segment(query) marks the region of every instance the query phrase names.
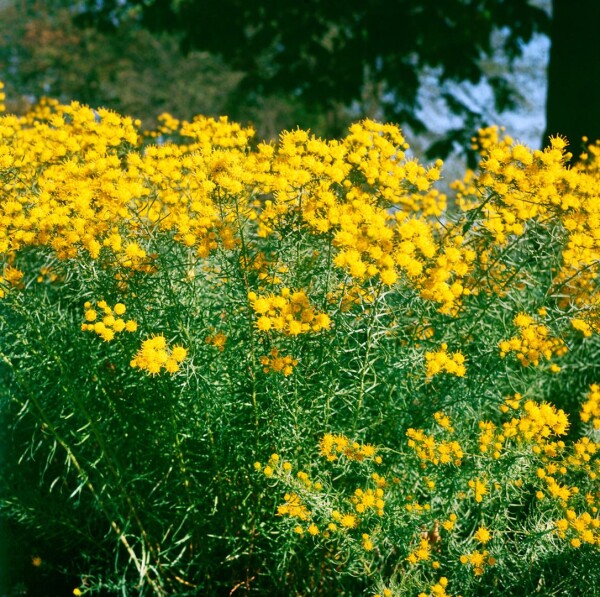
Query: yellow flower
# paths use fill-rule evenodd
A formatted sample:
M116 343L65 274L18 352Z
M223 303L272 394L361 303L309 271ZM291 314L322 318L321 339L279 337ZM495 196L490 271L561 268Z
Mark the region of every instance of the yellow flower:
M477 531L474 536L475 539L484 544L488 542L491 538L491 534L488 529L482 526L477 530Z
M178 363L182 362L185 358L186 358L188 350L183 347L179 345L175 345L172 349L171 354L174 360Z
M357 519L354 515L350 514L346 514L342 516L340 520L340 524L344 527L351 529L357 526Z
M271 319L268 317L263 315L257 320L256 325L257 325L257 329L261 331L267 331L271 329L272 325Z
M137 322L136 322L132 320L128 320L125 325L125 330L129 332L134 332L138 329Z
M119 318L114 321L113 326L112 326L114 331L118 333L122 332L125 328L125 322L121 319Z
M308 533L314 536L318 535L319 534L319 530L316 524L312 523L311 523L308 528Z
M179 370L179 366L177 361L176 360L172 358L168 358L165 363L164 366L167 372L171 373L175 373Z
M115 304L114 309L115 314L119 316L124 314L126 312L126 308L124 304L120 303L116 303L118 304Z

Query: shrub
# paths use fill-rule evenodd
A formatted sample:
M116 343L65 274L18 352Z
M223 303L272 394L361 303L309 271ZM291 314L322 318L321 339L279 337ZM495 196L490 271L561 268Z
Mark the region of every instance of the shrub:
M255 143L252 130L220 118L179 122L165 115L160 131L141 135L138 122L109 111L45 101L26 117L0 117L1 401L6 462L2 468L2 515L25 526L38 542L41 559L82 578L74 593L190 594L230 592L410 595L580 594L598 578L599 514L599 354L600 148L593 144L581 163L569 169L564 139L536 152L488 128L479 133L480 167L455 184L450 198L435 189L442 163L426 166L407 155L408 146L397 126L367 120L351 126L345 139L327 142L299 129L283 133L277 144Z

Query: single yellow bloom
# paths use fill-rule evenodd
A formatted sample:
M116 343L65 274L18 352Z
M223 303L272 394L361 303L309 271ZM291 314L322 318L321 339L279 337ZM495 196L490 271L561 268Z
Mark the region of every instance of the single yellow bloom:
M116 303L118 304L115 304L114 309L115 314L119 315L119 316L124 314L126 312L126 308L124 304L120 303Z
M491 539L491 534L488 529L487 529L483 526L481 526L477 531L474 536L474 538L480 542L485 544L486 543Z

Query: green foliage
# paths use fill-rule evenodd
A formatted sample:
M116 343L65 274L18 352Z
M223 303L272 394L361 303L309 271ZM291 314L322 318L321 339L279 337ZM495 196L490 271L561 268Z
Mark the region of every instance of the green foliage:
M227 121L198 118L160 130L161 145L149 145L131 120L107 111L46 103L26 118L0 118L1 209L0 418L6 451L0 473L1 516L33 534L44 566L61 567L80 580L75 593L195 594L232 592L415 595L574 595L598 582L600 425L598 275L598 146L591 146L588 162L570 170L561 138L543 151L532 151L490 130L480 131L481 170L454 185L453 209L433 187L442 164L425 167L405 155L408 146L397 127L366 121L353 125L342 141L322 141L301 130L283 133L277 145L252 144L251 132Z

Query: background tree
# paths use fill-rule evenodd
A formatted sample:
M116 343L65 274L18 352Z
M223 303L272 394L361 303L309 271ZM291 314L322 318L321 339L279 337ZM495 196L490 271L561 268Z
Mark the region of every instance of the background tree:
M559 133L567 137L576 153L582 136L587 136L592 140L600 139L600 44L598 40L598 28L600 24L600 3L596 0L580 0L575 4L566 0L553 0L553 17L551 33L552 41L548 74L547 123L545 137Z
M6 83L9 109L20 111L44 94L65 101L77 100L92 106L102 105L140 118L149 125L159 113L169 112L181 118L189 118L199 113L215 116L225 113L232 90L236 88L243 75L230 69L220 58L205 51L194 50L182 55L179 36L163 32L151 32L129 20L123 21L118 28L102 29L75 23L77 13L70 2L38 0L34 2L14 2L0 8L0 79Z
M549 19L546 11L526 0L503 2L496 0L448 0L442 3L432 0L376 0L366 3L359 0L308 0L292 3L227 0L220 1L164 0L117 2L103 2L100 9L86 13L84 20L105 25L127 19L136 19L150 29L182 32L184 49L202 48L220 56L234 68L246 74L238 90L248 102L278 94L287 94L304 103L307 113L329 114L328 121L332 129L346 124L336 122L337 106L352 107L355 116L374 115L408 124L416 133L426 130L427 124L418 117L420 74L427 69L436 73L441 89L446 81L478 83L486 76L482 63L500 50L509 64L520 55L524 44L537 32L549 32ZM452 132L444 144L438 144L437 150L448 150L455 141L465 145L476 126L483 124L483 118L456 95L444 92L444 99L450 111L462 117L465 124ZM486 78L493 88L497 110L511 107L516 95L504 77L492 74ZM498 31L506 33L499 38L492 35ZM500 49L492 42L500 40Z
M528 0L447 0L441 3L436 0L374 0L368 3L358 0L305 0L297 3L257 2L241 0L204 1L190 0L132 0L125 2L102 2L98 17L136 15L152 30L182 31L184 48L203 48L222 56L234 68L246 73L241 89L251 97L267 97L273 93L287 93L301 99L308 107L307 112L327 112L337 105L351 105L361 114L369 114L375 106L385 117L409 124L417 132L427 127L416 115L418 104L419 74L425 68L436 68L441 83L447 80L477 82L487 75L481 64L495 52L491 39L494 31L504 30L502 51L510 64L537 31L551 34L552 46L550 61L546 135L562 132L577 147L581 136L600 137L599 87L600 73L600 48L596 40L596 29L600 20L600 4L594 0L582 0L574 5L566 0L553 0L553 21L552 28L546 10ZM464 118L465 126L453 131L440 150L453 141L465 141L482 118L452 93L444 96L451 112ZM500 111L512 105L515 94L504 76L491 76L487 78L494 91L496 106Z
M182 52L183 32L150 30L134 18L125 18L105 24L99 19L90 19L83 6L66 0L23 0L4 3L0 0L0 78L6 85L8 110L21 113L42 96L50 96L66 102L76 100L94 107L103 106L141 118L144 126L152 126L160 113L168 112L181 119L188 119L197 114L212 116L227 114L236 119L253 122L262 138L274 138L283 129L301 121L322 132L330 131L326 120L332 116L320 113L306 114L303 102L284 94L256 95L252 101L245 99L240 84L245 75L226 64L223 58L205 50L193 49Z
M430 132L430 155L443 155L458 147L466 147L476 127L490 123L490 115L455 91L457 84L487 82L493 91L495 115L519 105L519 91L507 76L526 44L538 32L552 36L546 136L559 133L566 135L577 150L581 136L600 138L599 98L600 54L594 29L600 20L600 2L583 0L572 6L564 0L552 0L553 20L549 18L551 0L501 0L375 0L366 3L358 0L305 0L295 3L226 0L116 0L71 2L42 0L17 0L0 5L0 72L7 81L8 98L46 94L114 108L150 120L164 110L186 119L194 113L228 114L234 119L253 122L261 137L274 137L280 129L300 125L325 135L339 135L351 120L366 116L396 121L416 133ZM421 106L424 72L429 86L458 124L442 137L433 135Z

